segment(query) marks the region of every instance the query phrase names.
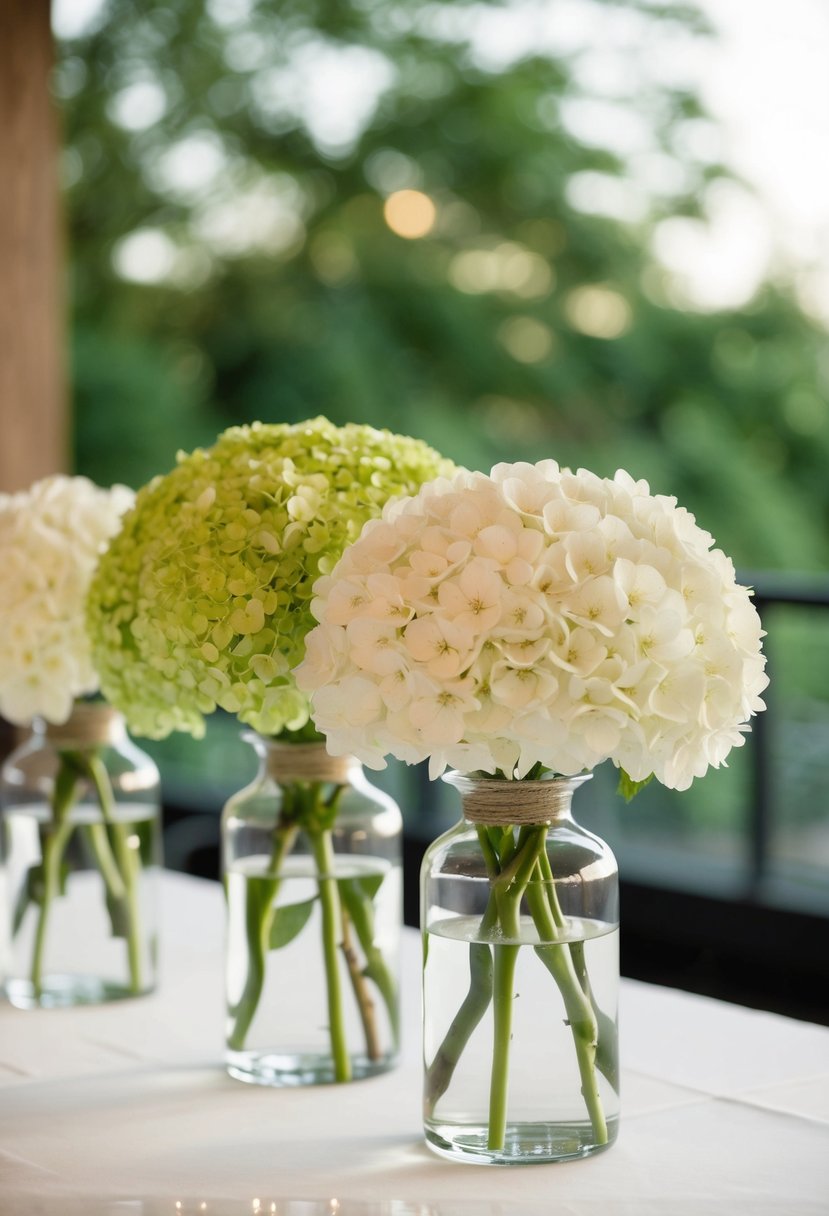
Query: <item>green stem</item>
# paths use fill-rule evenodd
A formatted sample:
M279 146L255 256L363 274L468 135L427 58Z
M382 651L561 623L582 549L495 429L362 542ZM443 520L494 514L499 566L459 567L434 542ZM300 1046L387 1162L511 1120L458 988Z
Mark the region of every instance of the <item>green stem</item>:
M592 1008L585 998L575 973L569 953L560 946L549 945L536 947L535 952L553 976L562 994L577 1053L577 1060L582 1084L581 1089L591 1122L596 1143L605 1144L609 1138L596 1075L597 1027Z
M488 1147L497 1152L505 1144L514 979L520 936L520 904L524 896L543 944L534 950L554 978L562 994L577 1053L582 1089L597 1145L607 1143L608 1133L595 1073L598 1067L616 1088L615 1025L595 1008L586 971L582 943L556 943L566 932L567 921L559 906L546 847L546 824L521 828L516 843L514 830L478 827L477 833L491 885L490 901L480 927L482 934L499 925L506 943L494 946L494 969L489 947L481 943L470 944L470 988L426 1074L424 1102L426 1118L432 1117L436 1103L448 1088L461 1054L493 1000L493 1046L490 1091ZM604 1056L599 1045L599 1028L606 1046Z
M490 881L494 881L500 872L500 867L494 841L494 829L488 829L480 825L475 829Z
M81 774L77 756L71 751L57 751L57 770L50 800L51 822L43 834L44 889L35 934L32 962L32 984L34 995L38 1000L43 993L44 952L46 947L46 931L53 898L57 899L61 889L61 870L63 855L74 828L71 818L72 807L78 799Z
M502 937L512 940L510 944L498 943L494 950L493 1005L493 1049L490 1088L488 1147L493 1150L503 1149L505 1143L509 1071L509 1056L514 996L514 977L520 946L520 904L546 839L546 826L520 828L516 845L512 828L504 833L500 860L502 868L493 885Z
M271 931L276 910L276 900L281 880L280 872L285 857L290 851L297 833L296 825L280 826L275 831L269 871L273 877L264 878L255 883L249 879L245 884L245 912L247 951L247 973L242 996L229 1012L232 1023L227 1039L229 1049L236 1051L242 1051L263 990Z
M432 1117L436 1104L448 1088L458 1062L469 1040L482 1019L492 999L493 984L492 948L484 941L469 943L469 989L445 1036L426 1071L424 1089L424 1112L427 1119ZM492 892L478 930L480 937L486 939L498 922L497 905Z
M549 857L545 848L539 856L539 867L544 891L556 929L564 929L566 925L566 920L559 904L555 882Z
M597 1022L590 1002L584 992L567 943L535 946L536 954L555 979L561 993L574 1041L582 1085L581 1089L590 1118L596 1144L606 1144L608 1138L606 1122L598 1089L596 1071ZM550 943L560 936L560 928L555 923L544 881L530 883L527 893L528 906L542 941ZM543 879L543 865L538 866L539 879Z
M335 870L335 861L330 829L308 833L318 874L318 884L322 916L322 943L327 985L327 998L332 1057L336 1082L344 1082L351 1079L351 1064L346 1042L338 964L338 929L341 923L341 909Z
M542 825L538 827L522 828L520 832L518 846L508 865L503 869L495 882L496 900L505 899L505 913L512 924L514 918L517 929L517 904L520 900L536 866L545 842L546 827Z
M425 1116L431 1117L440 1098L447 1090L462 1052L493 1000L493 1055L490 1086L489 1148L502 1149L505 1139L509 1068L509 1045L511 1029L515 969L519 945L499 944L491 948L484 942L470 943L470 982L467 994L426 1072L424 1095ZM520 932L520 902L546 837L546 828L521 828L516 843L512 829L478 827L477 834L491 884L490 898L479 929L481 937L488 937L497 925L505 936L518 939Z
M59 894L61 865L66 845L72 833L74 825L66 817L45 834L43 845L43 894L37 923L31 970L31 980L34 998L41 999L43 987L43 964L49 915L52 902Z
M131 993L137 996L142 990L142 944L139 882L140 878L140 859L135 849L129 845L129 826L116 820L116 807L108 772L100 756L94 754L87 757L88 770L113 843L114 861L121 878L123 893L120 899L125 915L125 925ZM107 882L107 871L102 868L102 874L112 897L118 899L111 881Z
M231 1050L242 1050L263 991L274 923L280 912L276 905L284 860L300 830L306 833L316 868L322 923L322 940L332 1057L336 1081L345 1081L351 1078L351 1063L346 1046L339 952L342 948L366 1036L368 1058L379 1058L374 1009L366 981L373 981L387 1007L395 1045L399 1038L399 1019L396 983L375 941L372 899L356 880L337 880L331 831L345 786L335 785L324 798L328 783L296 781L281 786L282 803L270 865L271 878L248 880L245 885L245 927L247 943L247 973L241 999L229 1010L230 1024L227 1042ZM353 930L367 960L361 971L349 930Z
M351 920L344 902L341 898L341 948L363 1028L366 1045L366 1055L368 1060L374 1062L381 1058L382 1050L378 1034L374 1003L357 955L351 935Z
M585 996L590 1001L597 1024L596 1066L617 1093L619 1092L618 1038L616 1025L612 1019L600 1009L593 995L586 966L583 941L575 941L568 944L574 968ZM561 931L566 925L566 919L561 911L551 866L545 849L539 858L543 887L556 928Z
M80 772L72 754L59 752L57 770L50 802L51 820L43 835L43 891L35 937L31 973L31 979L34 996L39 999L42 993L43 967L47 928L52 901L58 896L60 889L61 866L65 849L74 827L70 819L71 808L79 796Z
M345 880L339 882L339 891L344 910L350 919L366 961L361 974L375 983L387 1009L395 1047L399 1046L399 1005L396 981L376 941L372 900L361 887L359 881Z
M84 837L89 845L110 897L116 901L122 901L125 897L125 888L122 877L114 858L105 826L99 823L82 825L81 829Z
M569 943L569 947L574 967L585 995L591 1004L597 1024L596 1066L604 1076L615 1092L619 1092L618 1034L614 1020L599 1007L592 991L586 966L583 941Z
M505 1141L509 1074L509 1051L511 1034L515 971L520 945L499 943L494 950L493 1001L493 1046L490 1088L488 1148L492 1150L503 1149ZM518 898L498 900L500 927L505 937L518 938L520 933L518 910L519 892Z

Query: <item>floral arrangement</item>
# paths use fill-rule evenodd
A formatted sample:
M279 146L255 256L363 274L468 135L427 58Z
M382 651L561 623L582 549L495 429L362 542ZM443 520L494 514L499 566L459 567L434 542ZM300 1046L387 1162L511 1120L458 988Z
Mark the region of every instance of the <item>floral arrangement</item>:
M76 699L97 692L98 679L85 626L85 599L97 563L108 542L118 533L124 512L133 504L133 492L123 486L101 489L85 478L58 475L39 481L27 491L0 498L0 712L17 725L28 725L37 717L58 727L71 719ZM124 825L113 820L113 796L99 746L59 745L58 768L52 783L48 820L38 824L42 858L30 867L11 919L17 933L29 906L35 906L37 915L30 983L35 1001L41 996L47 927L53 902L63 891L66 849L76 832L81 832L105 882L114 935L125 937L133 992L140 992L140 931L137 919L138 858L133 857ZM100 807L103 823L75 822L71 811L87 790Z
M537 765L563 775L576 774L609 759L638 783L653 775L669 788L684 789L741 743L749 716L763 707L760 694L767 683L760 645L762 630L748 590L736 584L733 566L686 510L620 471L612 481L547 462L497 466L489 476L465 472L434 482L409 501L392 504L316 585L312 610L320 626L308 637L306 659L296 672L299 687L312 694L315 723L326 734L332 755L354 753L371 767L384 767L387 752L410 763L429 758L432 777L449 767L522 778Z
M176 729L203 736L204 716L221 707L264 736L279 736L291 743L322 741L310 722L309 699L297 688L292 670L303 659L306 633L316 624L310 612L315 580L332 571L343 550L394 496L415 493L424 482L454 468L423 442L361 425L337 427L321 417L294 425L257 423L227 430L210 449L179 455L177 467L141 490L120 534L102 560L89 595L88 624L104 692L138 734L161 738ZM343 787L311 773L283 785L265 872L245 879L247 954L243 990L230 1004L228 1042L231 1052L242 1052L261 998L271 941L287 939L280 926L296 913L274 902L300 829L318 861L318 904L323 910L322 946L328 989L330 1034L337 1081L349 1079L336 935L344 933L344 898L326 860L333 857L332 832ZM379 991L388 1004L393 1000L390 977L373 968ZM371 891L362 891L364 924L371 924Z
M335 427L322 417L295 425L259 423L226 431L211 448L179 456L177 467L141 490L120 534L100 564L89 598L89 631L103 692L124 713L134 733L158 739L177 729L202 737L205 716L220 707L267 736L300 729L309 721L308 699L297 690L291 669L303 658L305 634L315 625L310 610L314 581L332 570L345 545L356 539L366 520L378 516L389 497L409 494L451 466L422 442L365 426Z
M84 621L85 598L95 566L108 541L118 532L123 514L132 504L133 492L120 485L105 491L83 477L53 476L37 482L26 492L0 496L0 617L4 623L0 635L0 714L17 725L27 725L36 715L54 723L66 722L76 698L97 691L98 683Z
M503 1151L507 1126L507 1083L517 950L528 940L559 988L572 1036L594 1147L609 1143L596 1070L615 1088L615 1022L595 1003L579 929L562 914L545 844L547 828L537 795L539 780L580 774L609 759L620 770L627 793L654 776L669 788L684 789L743 741L749 717L764 707L760 695L767 683L760 643L763 630L747 589L736 584L733 566L688 512L622 471L610 480L547 462L496 466L490 475L463 472L435 481L407 501L392 503L316 585L312 611L320 625L309 635L296 683L311 696L314 719L333 755L353 754L372 767L383 767L388 752L410 763L428 758L432 777L451 765L491 788L510 781L509 798L495 796L504 813L476 825L483 871L490 883L489 903L469 948L469 991L426 1070L425 1107L429 1119L479 1021L492 1006L493 1037L487 1148ZM520 817L513 796L527 790Z

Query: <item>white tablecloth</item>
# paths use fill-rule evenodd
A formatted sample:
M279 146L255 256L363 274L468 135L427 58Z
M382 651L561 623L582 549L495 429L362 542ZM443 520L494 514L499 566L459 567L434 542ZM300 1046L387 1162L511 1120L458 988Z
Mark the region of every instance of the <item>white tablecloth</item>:
M761 1216L829 1213L829 1029L625 980L622 993L623 1116L619 1141L609 1151L586 1160L557 1165L499 1168L455 1164L436 1157L425 1146L420 1131L419 938L412 930L404 934L404 1058L401 1068L380 1078L337 1087L277 1090L244 1085L228 1078L221 1067L223 903L218 885L167 874L163 883L163 962L161 991L152 997L97 1007L24 1013L0 1003L0 1216L25 1213L234 1216L238 1213L286 1216L487 1216L554 1212L556 1216L693 1216L698 1213Z

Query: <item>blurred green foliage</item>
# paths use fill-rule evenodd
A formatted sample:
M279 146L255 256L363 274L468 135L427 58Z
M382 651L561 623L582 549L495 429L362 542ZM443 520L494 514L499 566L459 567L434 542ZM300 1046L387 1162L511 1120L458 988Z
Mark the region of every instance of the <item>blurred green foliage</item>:
M233 422L296 420L322 411L336 422L359 421L417 434L468 466L547 456L607 473L621 465L684 502L742 567L826 568L829 501L825 334L802 314L784 285L767 284L744 309L705 314L680 307L670 279L650 252L654 228L668 216L702 216L708 192L729 176L716 157L691 153L709 122L697 96L647 79L640 64L659 53L659 37L705 39L705 25L692 4L591 0L559 6L563 23L574 22L628 22L627 96L611 103L581 53L538 49L498 60L475 33L505 10L495 3L438 4L412 0L260 0L170 0L146 4L110 0L85 35L63 43L54 86L64 110L66 192L71 251L77 468L100 481L142 482L171 465L176 450L204 443ZM628 189L635 175L613 127L620 111L639 122L674 185L652 193L632 219L602 213L607 186ZM384 196L403 187L426 193L438 210L434 228L420 240L397 236L383 219ZM167 269L136 283L118 273L160 250ZM371 94L360 123L353 96L335 84L346 67ZM319 75L331 77L327 96L318 94Z
M704 218L712 197L733 179L717 156L710 117L687 86L665 84L678 48L711 36L694 4L653 0L557 0L548 9L559 43L523 38L543 5L396 0L107 0L86 33L61 44L55 82L65 127L64 171L71 261L76 465L97 481L139 484L171 466L177 450L209 443L224 426L253 420L294 421L322 412L336 422L364 422L418 435L469 467L549 456L608 475L620 465L688 506L742 569L826 570L829 557L829 366L825 332L801 311L785 278L766 283L742 309L695 312L651 250L662 223L673 217ZM781 834L775 858L826 888L826 626L793 610L769 640L782 681L773 740ZM749 760L747 749L680 799L653 785L628 808L613 798L614 773L601 771L583 793L588 822L621 847L637 844L645 865L660 873L670 850L682 885L694 852L706 873L740 874L745 864ZM234 722L216 716L205 747L179 737L154 745L172 799L213 807L252 772ZM434 227L418 240L397 235L383 217L386 197L406 188L424 193L437 209ZM431 836L450 805L439 785L423 807L414 775L394 766L382 778ZM594 50L607 32L619 34L615 65ZM643 190L641 165L658 170Z

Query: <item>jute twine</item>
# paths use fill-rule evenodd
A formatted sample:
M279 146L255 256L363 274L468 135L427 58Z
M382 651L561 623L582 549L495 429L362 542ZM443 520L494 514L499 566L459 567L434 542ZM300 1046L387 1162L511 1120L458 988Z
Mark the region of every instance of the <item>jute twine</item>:
M560 781L470 782L469 788L462 789L463 813L465 818L475 823L492 826L523 825L537 825L554 821L569 810L575 783L570 779Z
M327 782L345 785L350 780L355 763L354 758L349 756L334 757L328 754L324 743L292 744L280 744L265 739L267 748L266 757L268 774L281 783L292 781Z
M82 748L110 745L120 742L124 738L125 728L122 715L106 703L77 703L66 722L61 724L46 723L45 738L56 744L65 746L72 745Z

